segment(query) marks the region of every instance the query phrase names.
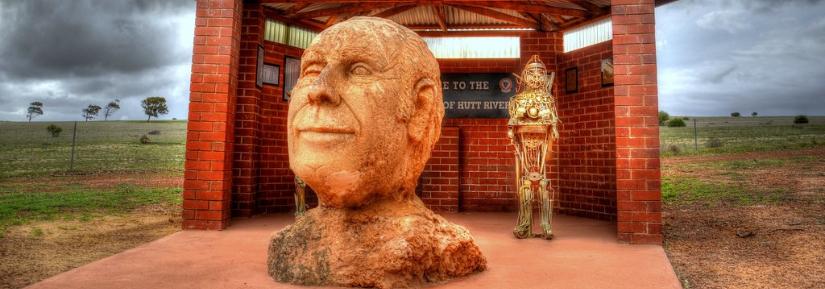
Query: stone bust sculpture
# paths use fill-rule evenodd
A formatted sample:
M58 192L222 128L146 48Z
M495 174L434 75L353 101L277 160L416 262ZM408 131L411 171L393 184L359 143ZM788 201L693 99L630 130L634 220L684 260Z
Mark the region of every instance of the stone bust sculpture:
M300 77L292 93L288 116L288 142L290 165L293 171L318 194L319 206L298 217L295 223L275 234L270 245L268 263L270 275L278 281L309 285L328 285L391 288L419 287L426 282L440 281L484 270L486 261L467 230L451 223L427 209L415 194L416 183L440 134L441 121L444 113L438 64L422 39L412 31L389 20L369 17L355 17L322 31L303 54Z

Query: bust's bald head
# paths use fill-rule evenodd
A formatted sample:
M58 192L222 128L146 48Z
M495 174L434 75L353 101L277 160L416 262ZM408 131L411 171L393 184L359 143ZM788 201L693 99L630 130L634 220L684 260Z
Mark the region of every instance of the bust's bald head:
M391 198L413 198L416 182L440 133L441 121L444 115L438 64L422 39L412 31L389 20L369 17L356 17L335 25L320 33L303 55L300 78L292 93L288 118L288 136L290 164L294 172L306 181L318 194L321 205L333 207L357 207L378 199Z

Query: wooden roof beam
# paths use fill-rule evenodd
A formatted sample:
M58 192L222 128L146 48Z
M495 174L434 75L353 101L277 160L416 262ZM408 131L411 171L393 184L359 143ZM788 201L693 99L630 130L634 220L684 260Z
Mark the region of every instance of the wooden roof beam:
M558 25L555 24L547 18L544 14L536 13L530 13L522 12L522 13L531 18L535 20L539 25L539 31L545 32L554 31L559 29Z
M371 10L382 8L396 6L392 3L366 3L364 4L348 4L341 6L329 8L320 9L298 13L291 15L287 15L288 17L293 18L314 18L334 15L347 14L352 14L361 12Z
M498 8L519 11L517 12L539 13L543 13L567 16L580 17L587 17L591 16L591 12L578 9L555 7L538 4L527 4L523 2L495 1L475 1L471 3L469 2L453 0L446 0L443 4L452 6L457 5L470 5L478 7L483 7Z
M299 12L311 4L312 3L306 2L308 3L297 3L295 4L291 7L286 10L285 9L284 15L291 15Z
M491 9L473 6L461 5L455 5L451 4L450 6L470 12L493 18L499 20L510 23L521 25L525 27L537 29L538 24L534 20L530 19L526 19L519 17L514 16Z
M446 32L447 30L446 18L445 15L443 5L433 5L432 7L436 15L436 17L438 24L442 31Z
M388 9L374 15L373 16L375 17L388 18L413 8L417 6L414 4L405 4Z
M570 2L576 5L585 9L594 14L599 14L602 9L602 7L591 2L586 0L568 0L568 2Z

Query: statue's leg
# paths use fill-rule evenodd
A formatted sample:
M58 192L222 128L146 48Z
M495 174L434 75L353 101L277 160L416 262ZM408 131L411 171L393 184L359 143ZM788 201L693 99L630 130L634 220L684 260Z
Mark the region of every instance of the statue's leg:
M518 191L519 207L518 222L516 227L514 230L514 235L518 238L528 238L532 237L532 190L530 186L530 181L526 180L519 180L520 184Z
M294 193L296 211L295 212L295 216L300 216L304 214L306 209L305 198L305 192L306 184L297 176L295 176L295 195Z
M542 179L540 182L540 189L542 206L541 207L541 225L545 239L552 239L553 236L551 223L552 221L552 200L550 194L552 188L550 185L550 180L546 179Z

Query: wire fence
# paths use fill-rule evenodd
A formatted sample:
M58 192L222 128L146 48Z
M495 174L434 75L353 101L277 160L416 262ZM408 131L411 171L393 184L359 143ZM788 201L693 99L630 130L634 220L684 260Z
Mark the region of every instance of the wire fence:
M809 122L804 124L795 124L793 117L699 117L684 119L686 126L682 127L672 127L664 126L660 128L660 145L663 156L711 153L722 153L792 149L799 149L825 146L825 117L808 117Z
M186 121L90 121L86 122L0 122L0 163L4 168L0 173L0 178L31 177L66 174L87 174L109 172L159 172L182 173L185 153Z

